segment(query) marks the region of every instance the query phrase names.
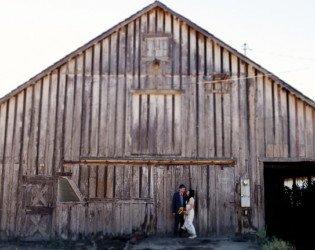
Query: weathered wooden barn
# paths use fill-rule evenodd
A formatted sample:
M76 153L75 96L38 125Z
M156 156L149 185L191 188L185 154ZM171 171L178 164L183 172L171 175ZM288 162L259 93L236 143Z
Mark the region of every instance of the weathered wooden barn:
M0 226L1 238L46 239L50 237L77 238L95 234L114 235L131 233L134 229L154 234L167 234L172 232L171 199L179 184L183 183L195 189L197 194L196 215L195 221L198 235L218 235L253 232L265 227L265 187L264 170L285 168L286 163L293 168L303 167L313 169L315 156L315 103L271 73L200 27L156 1L124 21L89 42L0 99Z

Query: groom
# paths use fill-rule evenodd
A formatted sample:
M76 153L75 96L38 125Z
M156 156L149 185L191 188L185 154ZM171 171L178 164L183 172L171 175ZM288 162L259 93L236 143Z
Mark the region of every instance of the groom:
M177 192L173 195L172 206L172 213L175 218L174 225L174 229L173 233L175 237L176 236L178 235L178 228L180 225L180 230L179 235L181 238L182 231L181 227L183 226L184 222L184 215L183 211L180 215L178 212L181 207L184 207L184 197L186 188L185 185L181 184L179 187L179 192Z

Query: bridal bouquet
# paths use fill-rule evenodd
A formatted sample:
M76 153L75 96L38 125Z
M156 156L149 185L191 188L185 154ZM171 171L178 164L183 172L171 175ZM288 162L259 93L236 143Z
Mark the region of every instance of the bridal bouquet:
M182 214L184 211L184 207L180 207L178 211L178 214Z

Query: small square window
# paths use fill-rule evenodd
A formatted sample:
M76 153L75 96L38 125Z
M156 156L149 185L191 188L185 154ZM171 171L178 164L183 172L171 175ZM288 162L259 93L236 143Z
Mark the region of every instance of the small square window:
M152 34L154 35L146 34L144 37L142 45L142 60L147 61L152 61L156 59L157 59L161 61L169 61L170 59L171 49L170 36L168 35L160 35Z

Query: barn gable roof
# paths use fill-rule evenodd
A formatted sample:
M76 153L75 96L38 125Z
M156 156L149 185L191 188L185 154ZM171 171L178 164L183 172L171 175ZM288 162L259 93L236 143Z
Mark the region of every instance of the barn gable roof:
M17 94L26 88L50 73L56 69L69 61L84 51L105 38L115 32L129 23L135 20L144 14L156 8L160 8L165 11L168 12L187 24L189 26L210 39L235 55L245 62L251 65L268 77L272 80L278 82L282 88L287 90L314 108L315 108L315 102L296 89L291 86L287 83L272 73L239 52L221 40L183 16L175 12L159 1L155 1L155 2L149 5L113 27L90 41L81 47L66 56L41 72L0 99L0 104L6 101L11 97Z

